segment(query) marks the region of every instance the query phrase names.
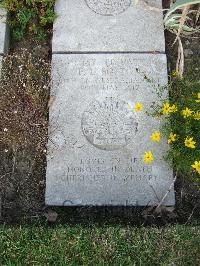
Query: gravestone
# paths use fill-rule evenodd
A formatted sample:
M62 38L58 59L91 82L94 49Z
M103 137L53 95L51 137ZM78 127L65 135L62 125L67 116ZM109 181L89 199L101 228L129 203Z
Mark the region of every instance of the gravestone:
M161 1L141 1L139 6L135 6L132 1L124 0L92 0L57 1L56 9L59 15L54 27L52 69L52 83L51 94L53 102L50 108L49 119L49 134L47 164L46 205L77 206L91 205L96 206L110 205L115 206L140 206L155 205L159 203L167 192L173 181L173 172L163 158L167 150L166 140L162 139L161 143L155 143L149 140L152 132L159 130L162 120L148 115L152 105L160 101L157 92L159 86L163 87L167 82L167 68L166 57L164 53L164 39L162 22ZM143 162L144 153L150 150L154 153L155 159L153 163L148 165ZM167 195L163 204L168 205L174 205L174 193L173 188ZM143 103L144 109L140 112L135 112L134 107L137 102ZM167 90L163 89L163 97L167 98ZM156 32L157 41L150 35ZM146 2L153 5L147 10ZM143 20L139 20L138 12ZM131 27L135 24L135 32Z
M7 14L5 10L1 8L0 9L0 79L1 77L2 62L4 53L6 53L8 50L8 28L6 24Z
M6 23L7 15L6 11L4 9L0 8L0 55L2 55L8 51L8 28Z
M92 51L99 52L107 51L114 52L119 51L123 52L132 51L141 52L158 51L163 52L165 48L162 13L161 8L161 0L147 0L149 1L140 0L137 6L135 5L133 0L58 0L56 3L56 10L58 17L54 24L54 33L52 45L54 52L94 52Z

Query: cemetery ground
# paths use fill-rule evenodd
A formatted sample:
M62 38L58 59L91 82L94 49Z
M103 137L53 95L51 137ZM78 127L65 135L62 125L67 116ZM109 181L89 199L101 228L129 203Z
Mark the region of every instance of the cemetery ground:
M200 214L200 193L188 175L179 175L175 184L176 198L175 210L164 208L156 211L143 208L79 207L46 209L44 203L46 155L46 149L48 118L48 109L53 99L49 99L50 77L51 45L50 41L38 41L30 35L18 42L12 42L10 55L5 58L1 105L0 109L5 115L1 116L1 126L4 130L1 138L0 173L0 220L2 224L0 228L0 265L134 265L200 265L200 228L199 224ZM184 37L183 42L185 51L186 69L181 86L187 86L188 90L194 82L198 83L200 78L199 41L199 36L193 39ZM171 72L174 68L176 57L176 49L172 44L175 37L168 33L166 37L169 68ZM7 123L12 130L7 131Z
M49 96L51 67L50 65L51 57L50 42L35 40L31 35L18 42L13 42L10 54L5 57L4 67L2 71L2 92L1 109L4 114L1 120L1 124L3 129L1 148L1 177L0 181L1 187L1 219L3 222L14 223L22 221L32 221L36 220L45 213L44 204L45 178L46 156L47 128L48 124L48 110L52 100ZM182 223L195 221L199 218L200 208L199 204L200 194L194 183L189 176L183 175L179 175L176 184L176 211L171 213L166 210L161 211L165 213L159 218L154 217L153 222L158 222L158 224L164 224L175 221ZM194 86L198 86L199 76L199 52L198 35L195 39L185 38L184 43L186 58L184 79L181 81L177 81L172 89L172 93L176 94L178 89L183 88L188 91ZM174 69L176 58L176 49L171 45L175 37L168 33L166 37L169 66L170 72ZM97 214L104 216L105 211L100 208L74 208L72 217L76 211L82 216L88 216L93 217ZM152 223L152 215L151 210L147 220L140 220L142 211L138 209L131 218L135 224ZM67 214L67 220L70 220L70 214ZM8 131L5 125L10 125ZM130 212L129 210L128 219L130 221ZM59 212L63 208L57 208Z
M11 141L17 144L14 154L8 143L2 147L1 162L1 192L3 196L2 200L1 221L5 224L0 227L0 265L7 265L98 265L131 265L133 261L137 265L168 265L173 263L177 265L199 265L200 259L199 255L200 251L199 243L200 239L199 214L199 193L191 181L186 176L179 176L176 185L176 211L172 213L163 212L158 214L141 215L142 210L129 208L72 208L66 209L54 208L59 215L55 224L50 222L56 220L57 214L44 209L45 169L45 152L47 126L49 73L50 69L49 60L49 46L45 43L38 43L29 39L21 42L12 48L15 54L7 58L10 62L9 67L14 67L10 89L5 99L5 104L21 112L18 108L22 104L26 110L35 110L33 117L25 116L23 121L19 112L19 118L9 117L12 125L21 135ZM185 82L190 84L191 80L199 80L199 63L196 59L197 49L193 41L194 47L192 51L193 55L186 56L188 74ZM15 87L23 88L23 84L29 82L30 90L26 91L25 98L12 98ZM27 79L27 75L30 71L36 75L33 81ZM20 64L23 71L18 68L17 60L21 60ZM29 55L33 45L33 55ZM173 57L173 55L169 50L168 54ZM20 50L24 47L29 50ZM16 78L21 74L21 79ZM43 125L38 128L37 124Z

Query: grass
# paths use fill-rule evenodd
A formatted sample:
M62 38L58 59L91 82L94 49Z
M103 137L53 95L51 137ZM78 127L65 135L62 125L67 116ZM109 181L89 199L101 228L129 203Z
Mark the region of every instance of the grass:
M190 227L179 225L163 228L155 228L135 227L119 225L116 226L104 225L100 227L96 226L86 227L79 225L70 226L68 225L53 227L42 226L38 227L0 227L0 265L177 265L200 265L200 226L196 226Z

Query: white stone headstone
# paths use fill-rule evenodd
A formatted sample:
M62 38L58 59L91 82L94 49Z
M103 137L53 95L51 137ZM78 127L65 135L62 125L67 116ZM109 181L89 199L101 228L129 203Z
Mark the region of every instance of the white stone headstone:
M163 198L173 183L173 172L163 158L167 150L166 140L162 137L160 143L151 142L150 137L153 132L159 130L162 121L147 114L150 110L152 105L160 101L157 93L157 89L167 84L167 66L166 62L161 0L140 1L137 6L131 0L57 0L55 9L59 16L54 24L51 95L53 100L49 114L49 134L47 164L46 205L77 206L91 205L96 206L108 205L115 206L144 206L157 205ZM148 165L143 162L143 156L146 151L152 151L154 158L153 163ZM165 199L163 205L174 205L175 201L173 187ZM134 107L138 102L143 104L144 108L141 112L135 112ZM163 97L167 98L167 89L163 89Z
M54 32L52 46L53 52L80 52L105 51L118 52L116 51L129 52L154 51L165 52L165 46L162 13L162 0L139 0L138 4L136 5L134 0L56 0L56 11L58 16L54 24Z
M166 55L140 54L103 54L79 55L71 54L69 55L53 55L53 78L52 95L55 99L50 109L49 124L50 122L49 137L47 175L46 201L48 205L136 205L157 205L169 188L173 180L172 171L163 159L167 147L165 138L161 143L153 143L150 139L151 132L158 131L161 121L146 114L153 103L159 101L155 86L167 84ZM145 165L143 161L143 153L150 150L154 153L155 159L152 165ZM163 204L174 205L174 195L172 190ZM144 110L138 113L133 110L134 104L140 101L144 106ZM146 78L152 79L150 83Z
M7 52L8 50L8 27L6 23L7 16L7 12L4 9L0 8L0 55L1 55Z

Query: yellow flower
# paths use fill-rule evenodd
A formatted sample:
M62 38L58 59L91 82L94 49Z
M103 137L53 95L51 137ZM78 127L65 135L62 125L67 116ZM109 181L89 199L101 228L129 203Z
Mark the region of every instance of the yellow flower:
M165 114L169 114L170 112L170 105L167 101L166 104L165 102L162 109L162 113Z
M194 100L199 103L200 101L200 93L198 93L197 96L198 100Z
M185 107L187 108L183 110L182 113L184 117L185 118L186 118L192 115L193 111L192 112L189 108Z
M153 155L151 151L147 151L146 153L145 151L144 158L145 159L143 159L145 163L149 164L152 163L153 159L154 161Z
M137 112L138 112L142 111L143 107L143 104L138 102L135 104L134 110Z
M196 120L200 120L200 112L199 111L194 114L194 119Z
M150 139L155 142L160 142L160 133L156 131L150 136Z
M172 133L170 133L167 143L168 141L168 144L172 144L171 143L176 141L176 139L177 135Z
M189 138L188 136L185 140L185 146L189 148L194 148L192 149L196 148L195 144L197 143L193 140L193 137Z
M176 112L178 111L178 110L177 106L174 104L170 107L170 111L168 112L173 112L171 113Z
M178 109L176 105L174 103L171 107L169 103L170 102L165 102L162 109L162 113L165 114L173 113L178 111Z
M173 71L172 74L173 77L180 77L180 75L178 71Z
M194 168L198 173L199 175L200 173L200 161L195 161L193 165L192 164L192 168Z

